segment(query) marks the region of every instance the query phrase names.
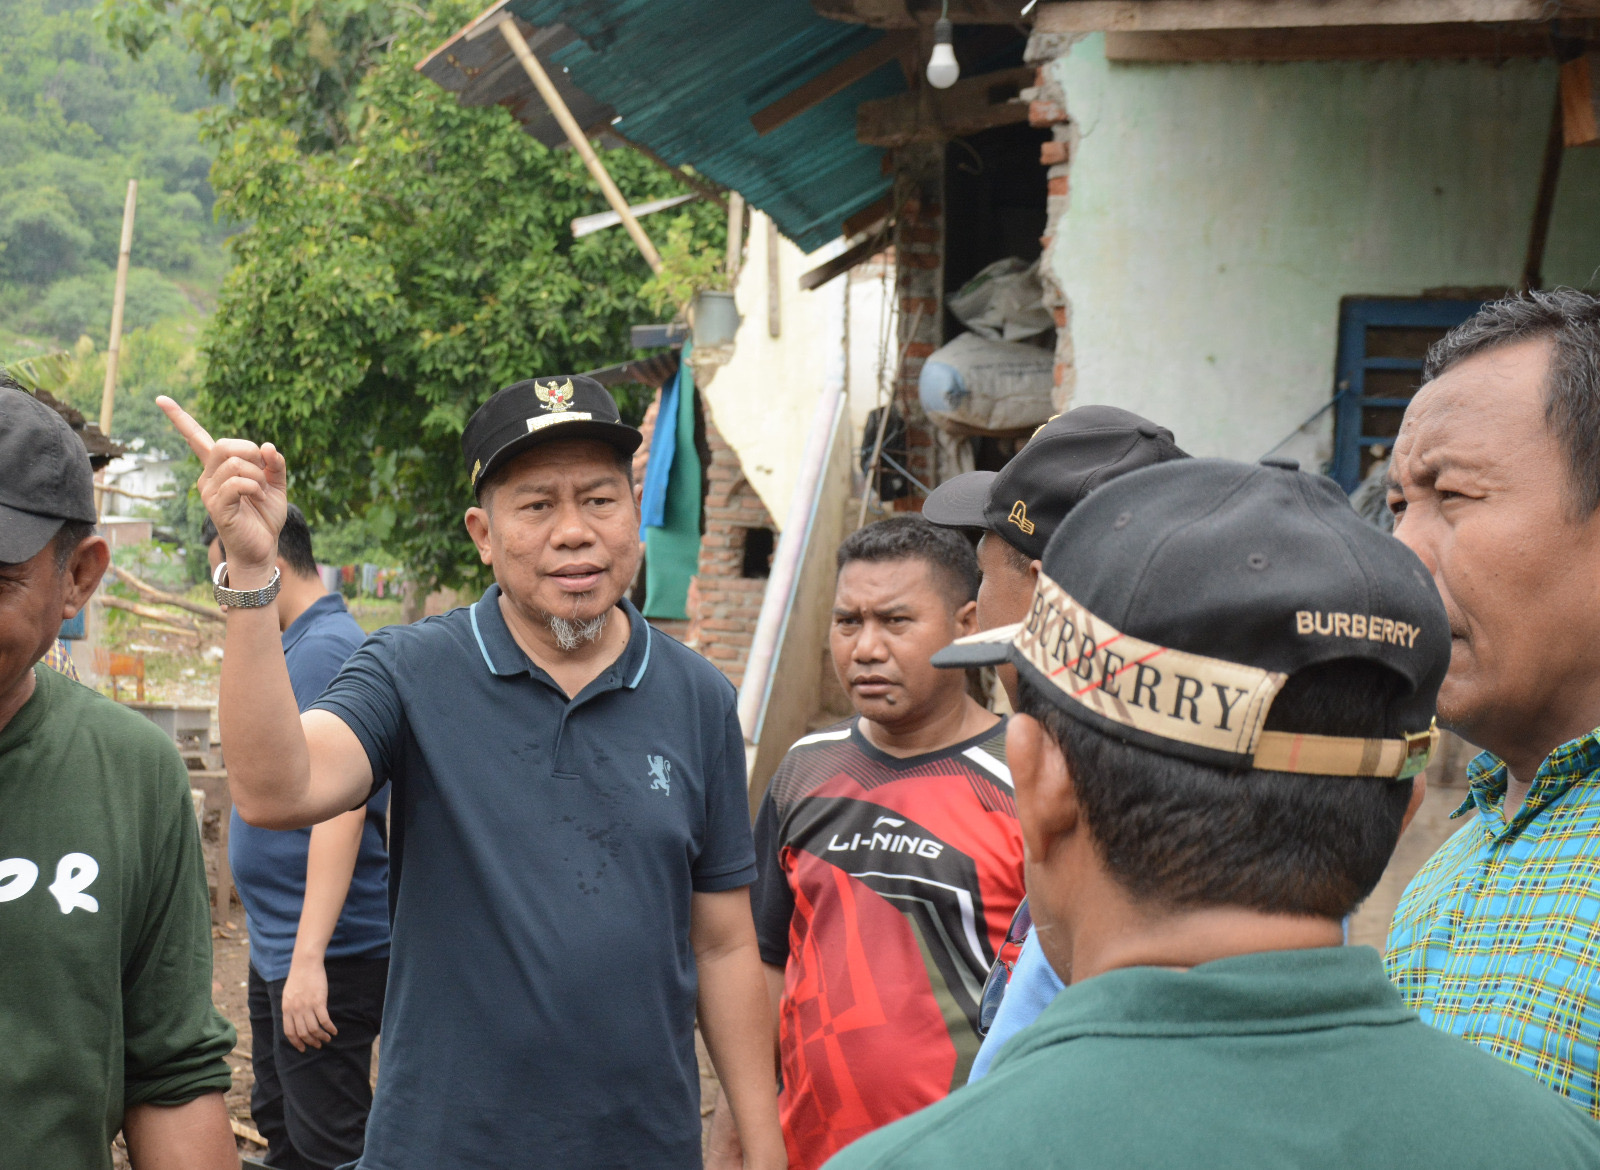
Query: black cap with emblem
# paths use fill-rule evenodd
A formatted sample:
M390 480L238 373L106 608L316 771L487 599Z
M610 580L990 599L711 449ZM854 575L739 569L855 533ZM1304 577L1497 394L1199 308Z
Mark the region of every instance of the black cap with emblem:
M1215 764L1333 775L1410 776L1426 761L1437 694L1450 662L1451 639L1444 607L1426 567L1408 547L1359 518L1333 480L1284 467L1194 458L1143 469L1108 483L1074 510L1048 542L1028 621L959 640L934 656L935 665L951 667L1013 662L1026 680L1068 714L1149 749ZM1287 677L1306 667L1340 659L1372 660L1398 674L1407 685L1368 739L1329 737L1262 730L1267 711Z
M924 503L922 516L938 526L993 531L1031 559L1039 559L1056 526L1091 492L1109 480L1133 470L1187 456L1175 443L1171 432L1131 412L1110 406L1090 405L1066 411L1043 425L1000 472L977 471L960 475L939 486Z
M520 381L497 392L472 415L462 433L462 448L474 491L502 464L540 443L586 439L606 442L625 456L633 453L642 443L641 431L622 422L614 400L601 383L578 374Z

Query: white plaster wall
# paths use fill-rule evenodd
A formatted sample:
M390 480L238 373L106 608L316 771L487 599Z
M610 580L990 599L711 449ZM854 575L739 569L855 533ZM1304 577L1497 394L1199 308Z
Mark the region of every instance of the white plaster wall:
M1195 454L1255 459L1287 435L1332 395L1340 297L1347 295L1415 295L1440 286L1507 286L1519 280L1556 82L1551 62L1425 62L1157 65L1109 64L1099 35L1081 41L1048 67L1063 89L1078 138L1070 169L1068 201L1049 260L1069 303L1074 361L1072 404L1119 404L1171 427L1181 445ZM1586 284L1600 262L1600 151L1567 151L1545 265L1546 284ZM1331 453L1331 417L1281 449L1316 467Z
M734 291L741 322L731 358L700 391L718 430L738 455L750 483L778 525L787 517L814 408L822 394L829 359L844 342L839 326L846 281L838 278L809 293L799 290L798 277L841 250L837 241L808 256L780 235L778 243L778 296L781 319L778 338L770 336L768 312L768 218L759 211L753 213L743 264Z

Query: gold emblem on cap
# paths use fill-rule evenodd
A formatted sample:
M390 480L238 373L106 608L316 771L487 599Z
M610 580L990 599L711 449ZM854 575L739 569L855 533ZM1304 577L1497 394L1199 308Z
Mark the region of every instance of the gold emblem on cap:
M560 412L568 410L572 406L575 391L570 378L560 385L554 382L542 386L535 382L536 397L552 412Z
M1028 518L1024 501L1019 499L1014 504L1008 517L1008 522L1014 524L1026 535L1032 535L1035 530L1035 524Z
M480 459L475 461L471 476L471 482L475 485L478 479L482 466L482 460Z

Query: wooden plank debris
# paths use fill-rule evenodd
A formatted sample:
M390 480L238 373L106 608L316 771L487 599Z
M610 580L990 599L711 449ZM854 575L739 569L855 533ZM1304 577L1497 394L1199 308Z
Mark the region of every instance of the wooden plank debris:
M113 565L110 570L119 580L135 589L147 600L181 609L209 621L223 623L226 619L219 609L203 605L164 591L145 582L126 569Z
M836 257L803 274L799 280L799 287L806 292L825 284L881 252L889 246L889 233L885 230L876 233L854 245Z

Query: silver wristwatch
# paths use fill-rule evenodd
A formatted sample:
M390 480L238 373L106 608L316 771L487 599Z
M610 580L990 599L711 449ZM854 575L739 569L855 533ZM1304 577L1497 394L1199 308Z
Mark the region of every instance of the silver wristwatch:
M219 564L213 575L213 591L216 602L221 606L240 609L260 608L271 604L278 594L281 586L281 570L275 566L271 579L265 586L252 590L234 590L226 587L228 565L226 561Z

